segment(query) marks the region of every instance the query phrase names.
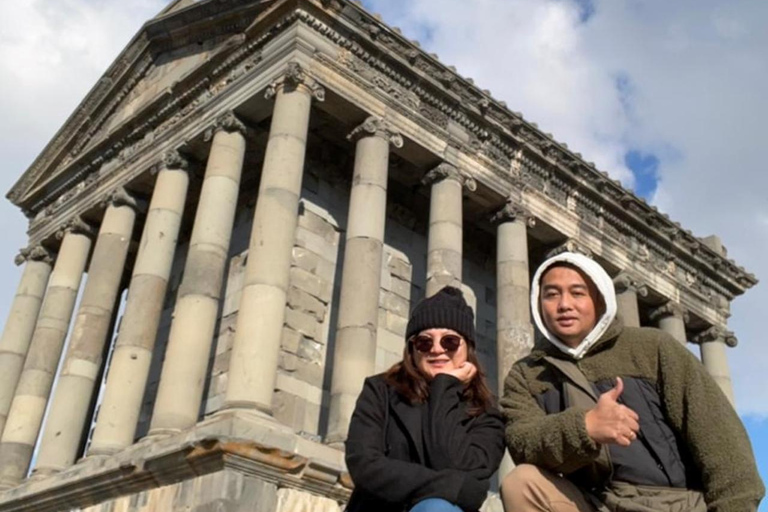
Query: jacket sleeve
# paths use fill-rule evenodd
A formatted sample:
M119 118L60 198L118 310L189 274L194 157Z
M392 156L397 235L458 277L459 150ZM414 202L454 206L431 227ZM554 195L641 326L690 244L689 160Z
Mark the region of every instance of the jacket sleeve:
M461 399L463 386L460 380L450 375L439 374L430 382L430 393L427 412L423 417L424 426L425 453L433 469L453 469L470 472L473 477L483 480L489 479L497 469L504 452L503 420L498 410L494 408L474 418L467 417L466 406Z
M518 362L513 366L505 380L503 397L500 402L506 422L505 438L512 458L516 464L526 463L535 465L554 472L568 474L596 460L600 454L600 446L589 437L586 431L585 415L587 410L576 406L554 414L546 414L530 391L521 367L526 362Z
M346 443L346 463L355 486L381 500L393 503L411 505L426 498L441 498L457 505L465 510L478 510L486 496L486 490L480 482L463 472L452 469L435 470L417 463L389 458L384 452L384 431L386 420L386 386L377 386L371 378L367 378L354 410Z
M709 510L717 512L740 511L754 511L766 491L758 473L751 445L745 429L734 409L718 385L698 360L687 350L671 337L663 337L659 342L659 387L668 420L686 447L698 471Z

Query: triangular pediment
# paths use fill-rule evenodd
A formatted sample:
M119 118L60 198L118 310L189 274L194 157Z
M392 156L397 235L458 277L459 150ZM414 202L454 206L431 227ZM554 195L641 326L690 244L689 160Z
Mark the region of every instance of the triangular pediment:
M280 2L273 0L233 0L224 4L216 0L177 0L151 20L147 22L92 89L59 131L8 193L8 198L15 204L27 210L34 210L35 198L57 188L82 168L81 161L106 148L109 142L124 137L173 99L181 96L239 49L244 42L242 33L263 11Z

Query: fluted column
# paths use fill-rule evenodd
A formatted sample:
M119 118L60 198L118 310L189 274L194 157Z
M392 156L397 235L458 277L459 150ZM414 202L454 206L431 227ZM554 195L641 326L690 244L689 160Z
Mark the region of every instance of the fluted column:
M687 339L685 325L687 315L679 304L671 302L667 303L657 308L651 312L650 320L657 323L658 328L669 334L677 340L685 347L687 344Z
M638 301L638 296L646 296L648 292L644 286L640 286L632 277L625 273L621 273L613 279L616 293L617 306L618 314L622 317L625 326L636 327L640 327L640 321Z
M0 340L0 434L4 428L5 422L27 354L52 268L52 257L48 250L39 245L32 248L24 249L16 259L17 264L26 263Z
M107 340L111 339L110 328L119 292L138 207L137 201L120 188L109 199L88 270L88 275L69 346L62 365L46 423L34 471L41 474L47 474L64 469L75 463L97 381L100 376Z
M273 113L256 205L231 357L224 407L257 410L270 414L276 378L289 281L291 256L297 224L312 99L324 100L324 90L295 63L291 63L286 73L267 89L267 98L275 98Z
M69 327L81 280L91 247L92 229L78 218L72 221L58 236L63 238L24 365L8 415L0 443L0 487L9 487L15 485L25 477L39 432L64 343Z
M444 162L427 173L421 182L431 186L430 201L430 213L428 239L426 296L431 296L444 287L448 285L460 288L462 281L463 210L462 199L462 190L465 185L473 191L476 187L474 180L463 176L454 165Z
M403 143L401 136L393 131L384 121L371 117L350 133L349 138L357 141L346 236L332 381L327 443L338 444L346 438L348 427L357 397L362 389L364 379L374 373L382 256L386 214L387 186L390 144L401 147Z
M518 205L510 201L493 216L492 220L497 226L496 276L497 301L496 305L497 319L497 362L498 396L503 396L505 379L514 362L528 354L533 346L533 327L531 323L529 259L527 236L527 228L533 226L536 220ZM506 451L499 469L499 481L515 466Z
M726 330L720 327L714 326L694 336L693 342L700 345L701 360L707 371L717 383L731 403L735 407L733 387L727 360L726 346L735 347L738 342L732 332Z
M128 297L118 337L112 357L96 425L89 449L88 455L107 455L117 452L133 443L148 376L168 282L173 262L188 189L189 179L186 160L174 151L165 155L162 168L158 173L128 291Z
M182 281L179 288L167 347L150 427L150 435L174 433L196 425L203 395L205 378L218 311L222 285L229 250L246 147L245 126L231 113L219 120L213 138L192 232Z

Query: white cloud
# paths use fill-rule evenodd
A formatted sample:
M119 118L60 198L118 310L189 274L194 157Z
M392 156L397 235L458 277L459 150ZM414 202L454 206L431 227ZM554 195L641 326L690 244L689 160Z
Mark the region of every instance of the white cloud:
M422 39L423 46L494 94L569 146L629 186L633 183L622 157L630 148L654 154L660 159L658 189L653 202L700 237L717 232L729 250L729 256L762 278L768 279L768 238L766 231L768 178L762 154L765 121L768 117L768 61L764 58L768 50L768 3L748 1L684 0L676 2L618 2L614 0L594 0L594 14L583 24L576 0L370 0L365 3L410 37ZM768 286L762 283L735 301L730 326L741 340L737 349L729 351L738 409L745 414L768 416L768 374L763 370L768 357L761 320L768 297Z
M735 260L768 280L768 237L766 232L768 175L762 162L763 119L768 119L768 102L764 97L768 82L768 3L748 0L683 0L676 2L626 2L595 0L595 12L586 24L581 23L579 5L569 0L375 0L365 2L383 13L386 22L401 26L406 34L422 39L424 46L517 110L629 186L634 181L622 158L629 148L658 155L660 183L654 202L700 236L718 232ZM32 0L22 1L2 0L0 26L0 150L3 163L0 185L7 192L141 25L168 3L163 0ZM762 284L735 302L731 324L742 342L730 354L739 408L744 413L768 415L768 401L762 399L768 380L763 367L768 349L762 342L762 305L768 303L767 286ZM9 266L16 249L24 244L25 223L19 211L4 200L0 205L0 227L6 236L0 250L0 279L8 285L0 298L0 323L4 320L19 273ZM627 85L622 94L616 86L620 79Z

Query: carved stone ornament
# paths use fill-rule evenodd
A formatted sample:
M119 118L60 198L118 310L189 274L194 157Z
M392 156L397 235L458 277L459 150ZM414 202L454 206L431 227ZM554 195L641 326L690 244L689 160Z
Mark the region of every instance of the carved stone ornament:
M644 285L639 283L637 279L624 272L622 272L614 277L613 281L616 293L618 294L631 291L642 297L646 297L648 294L648 288Z
M165 153L162 158L162 168L168 169L181 170L189 170L189 162L179 151L174 149Z
M104 206L127 206L133 209L137 212L143 212L146 208L146 202L136 198L136 197L126 191L124 187L119 187L112 192L101 204Z
M581 254L590 258L593 258L592 252L590 250L574 239L569 239L569 240L547 252L545 259L548 259L555 256L565 252L569 252Z
M685 324L689 321L689 315L687 311L685 311L681 305L675 302L670 301L656 308L651 311L649 317L652 322L655 322L663 318L671 316L677 317L682 319Z
M90 224L83 220L81 216L77 215L66 222L62 228L57 231L56 238L60 240L64 238L67 233L81 234L89 237L90 238L94 238L96 234L96 229Z
M737 346L738 341L733 332L726 329L720 326L712 326L700 332L693 336L692 342L698 344L720 341L733 348Z
M265 93L265 98L270 99L275 96L280 88L287 90L294 90L300 86L304 86L309 90L312 97L318 101L324 101L325 97L325 89L313 78L307 73L299 63L295 62L290 62L287 66L284 74L279 77L268 86Z
M403 145L403 140L401 135L391 127L389 123L382 119L374 116L370 116L360 125L353 129L347 137L348 140L353 142L365 137L375 136L383 138L396 147L400 149Z
M508 222L514 222L519 220L525 223L529 228L533 228L536 223L536 218L525 209L518 204L512 201L508 201L505 205L491 216L491 223L497 225Z
M431 185L446 179L452 179L458 182L469 191L473 192L477 189L477 184L475 179L462 173L456 166L447 162L442 162L441 164L427 172L424 176L421 181L423 185Z
M247 127L234 113L230 111L218 118L215 123L215 130L222 130L229 133L237 132L243 135L245 135L247 131Z
M49 265L53 263L53 254L41 245L36 245L32 247L22 248L14 260L15 264L18 266L28 261L35 261L47 263Z

